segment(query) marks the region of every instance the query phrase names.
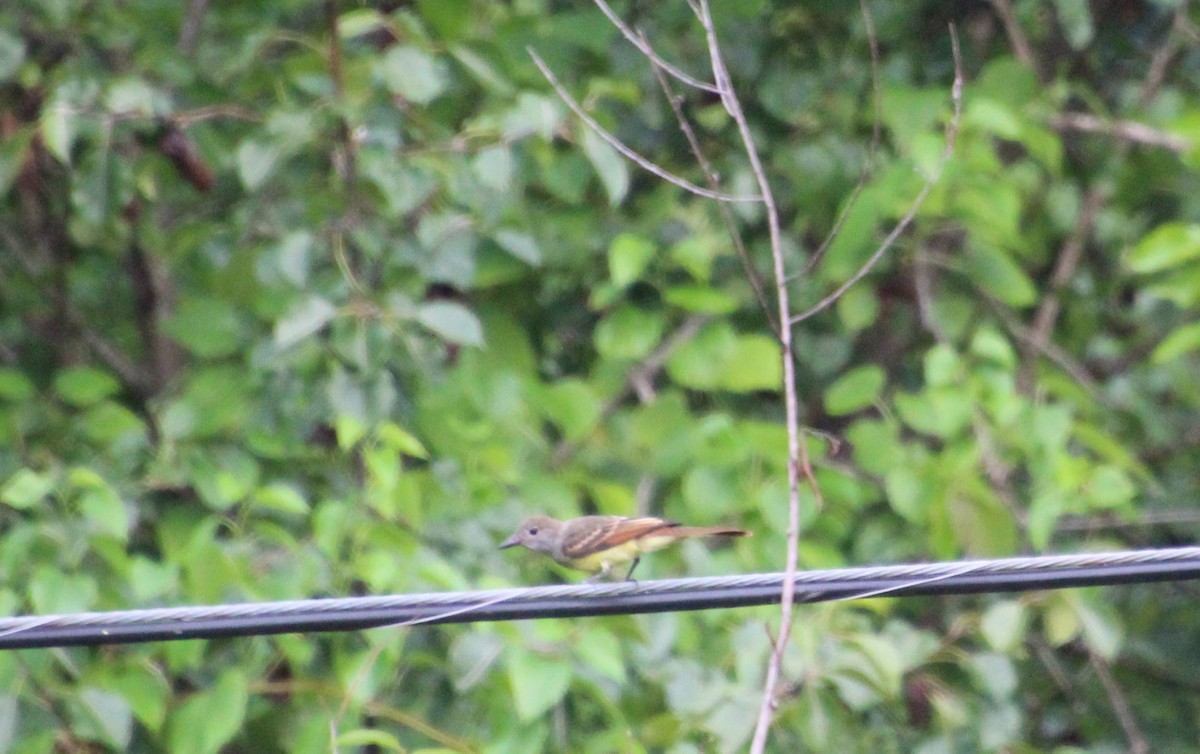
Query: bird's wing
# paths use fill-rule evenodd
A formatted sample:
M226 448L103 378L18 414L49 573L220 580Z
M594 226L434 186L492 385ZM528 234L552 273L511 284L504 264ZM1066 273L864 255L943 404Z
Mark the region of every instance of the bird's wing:
M676 522L653 517L627 518L616 516L588 516L569 522L563 533L562 549L563 556L572 559L582 558L623 544L660 530L678 526Z

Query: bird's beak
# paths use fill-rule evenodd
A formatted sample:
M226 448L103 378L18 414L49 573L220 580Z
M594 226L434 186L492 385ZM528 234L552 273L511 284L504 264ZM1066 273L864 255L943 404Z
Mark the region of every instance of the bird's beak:
M519 533L515 533L499 545L499 549L506 549L521 544L519 537Z

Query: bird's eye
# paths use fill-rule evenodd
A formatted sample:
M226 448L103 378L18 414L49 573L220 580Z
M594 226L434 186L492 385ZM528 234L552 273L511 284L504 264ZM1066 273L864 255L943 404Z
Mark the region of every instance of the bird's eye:
M533 528L529 528L527 533L532 536L536 536L538 532L538 528L536 527L531 527Z

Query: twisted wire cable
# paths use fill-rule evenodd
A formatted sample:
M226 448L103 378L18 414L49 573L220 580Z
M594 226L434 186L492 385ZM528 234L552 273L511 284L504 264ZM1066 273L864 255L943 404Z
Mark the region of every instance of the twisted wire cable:
M769 573L602 584L573 584L478 591L315 599L0 618L0 649L124 643L306 632L343 631L389 626L679 611L772 604L780 600L785 573ZM860 599L882 596L919 596L1019 591L1086 586L1200 579L1200 547L1177 548L800 571L794 577L796 603Z

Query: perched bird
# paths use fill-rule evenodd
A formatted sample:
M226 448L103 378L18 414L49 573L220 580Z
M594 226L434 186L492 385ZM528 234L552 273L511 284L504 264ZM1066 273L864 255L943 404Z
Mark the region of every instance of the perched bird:
M625 578L629 580L643 553L654 551L682 538L715 536L730 537L750 536L751 532L737 528L721 526L699 527L683 526L678 522L652 517L586 516L560 521L544 515L535 515L524 520L513 534L500 545L500 549L521 546L547 555L562 565L593 574L589 582L606 577L614 565L632 561Z

